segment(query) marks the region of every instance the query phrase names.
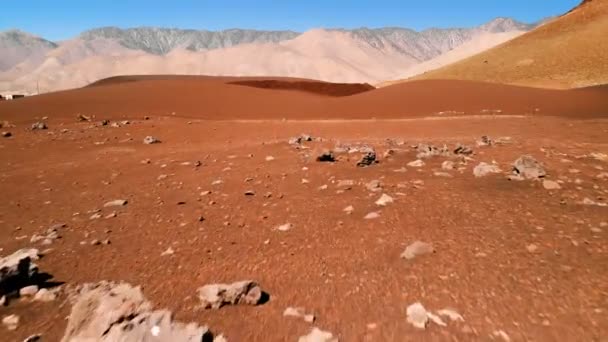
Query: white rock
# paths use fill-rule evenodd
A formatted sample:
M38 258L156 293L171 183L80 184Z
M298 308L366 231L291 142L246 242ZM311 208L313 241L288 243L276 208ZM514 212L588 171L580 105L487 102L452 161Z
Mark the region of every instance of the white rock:
M208 309L218 309L223 306L228 304L235 305L239 304L246 305L258 305L262 299L263 293L258 284L249 280L241 281L230 284L211 284L198 288L198 294L203 308Z
M496 165L490 164L484 163L486 162L481 162L473 169L473 173L475 177L483 177L491 173L500 173L501 169Z
M45 302L49 302L54 301L57 297L56 291L52 290L49 290L45 288L42 288L35 294L33 300L36 301Z
M272 161L276 159L272 156L266 156L265 159L267 161Z
M80 288L74 299L74 304L71 311L62 342L91 341L107 342L114 341L156 341L160 342L179 341L200 341L205 340L202 336L209 336L209 328L194 323L186 324L173 321L171 312L164 310L153 310L152 305L143 295L139 287L133 287L125 283L100 282L96 284L86 284ZM158 332L158 336L151 336L153 329Z
M350 205L346 207L342 210L346 213L350 215L351 214L354 212L354 207L351 205Z
M430 320L434 323L438 325L444 327L448 325L439 317L431 312L427 312L427 315Z
M116 199L118 200L113 200L105 203L104 206L104 207L121 206L125 206L128 202L127 200L121 199Z
M375 202L375 204L381 206L385 206L388 204L393 203L393 201L394 201L392 197L386 194L382 194L380 198Z
M27 296L33 296L37 293L39 289L37 285L31 285L21 288L19 291L19 295L24 297Z
M407 165L411 167L423 167L425 164L425 162L419 159L416 160L411 162L410 161Z
M8 330L16 330L18 326L20 319L20 317L14 314L12 314L3 317L2 322Z
M380 214L377 212L371 212L367 214L364 218L365 219L375 219L380 217Z
M314 327L309 334L299 337L298 342L336 342L339 340L336 338L334 338L332 333L318 329L318 328Z
M152 136L147 136L143 139L143 143L146 144L156 144L161 142L160 140Z
M450 308L444 308L446 309L439 310L437 311L438 315L447 317L452 321L464 321L464 319L459 313L454 310Z
M405 251L401 254L401 258L404 258L408 260L414 259L416 257L421 255L433 253L435 248L430 244L425 242L420 241L416 241L406 247Z
M511 340L508 334L502 330L496 330L498 331L494 331L491 336L494 337L500 338L505 342L510 342Z
M173 255L174 253L174 249L173 251L172 247L168 247L166 250L161 253L161 256Z
M301 307L287 307L283 313L283 316L290 317L302 318L306 322L310 323L314 322L315 316L311 314L307 314L305 313L305 309Z
M452 161L447 160L443 162L441 166L443 170L453 170L455 167L455 163Z
M281 225L276 228L278 230L283 232L291 230L294 226L294 225L290 223L286 223L286 224Z
M425 329L428 323L429 319L427 312L423 305L418 302L407 307L406 313L407 315L407 322L411 324L415 327L421 329Z
M543 187L548 190L557 190L561 189L561 186L557 182L549 180L543 180Z

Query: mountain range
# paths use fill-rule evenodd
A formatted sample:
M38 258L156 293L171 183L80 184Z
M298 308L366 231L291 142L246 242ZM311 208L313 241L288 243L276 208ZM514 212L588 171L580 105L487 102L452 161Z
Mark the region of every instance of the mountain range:
M17 30L0 32L0 91L19 91L29 93L53 91L83 86L101 78L125 74L194 74L252 76L285 76L310 78L338 82L363 82L376 83L411 73L414 67L422 63L443 65L455 58L463 58L487 49L534 28L538 24L525 24L509 18L498 18L477 27L445 29L435 28L419 31L399 27L344 29L316 29L301 33L292 31L266 31L235 29L216 31L145 27L124 29L113 27L98 28L86 31L72 39L54 42ZM429 63L439 57L441 62Z

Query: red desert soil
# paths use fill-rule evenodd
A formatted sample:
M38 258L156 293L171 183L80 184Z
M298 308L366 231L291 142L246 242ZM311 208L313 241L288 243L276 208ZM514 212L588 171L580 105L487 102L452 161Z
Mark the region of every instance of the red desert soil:
M419 76L414 79L455 79L468 80L558 88L574 88L608 83L608 11L608 0L585 1L571 11L556 19L499 46L477 55Z
M100 81L98 85L72 90L46 94L3 103L0 107L0 115L16 122L30 122L36 116L73 118L78 114L101 115L105 118L119 118L131 115L176 115L182 117L205 119L241 119L245 120L270 119L395 119L452 114L485 114L546 115L593 118L608 116L608 87L600 87L572 90L550 90L465 81L443 81L437 80L410 82L367 91L349 96L326 96L346 93L358 88L365 89L366 85L335 84L313 81L293 81L273 79L246 79L241 81L237 78L195 77L138 77ZM240 85L235 83L275 84L285 89L267 89ZM295 89L294 84L303 87L302 92Z
M180 321L205 324L231 341L295 341L314 327L330 332L341 341L503 341L506 335L513 341L603 341L608 335L608 206L608 146L607 89L543 90L468 82L432 81L405 84L345 97L332 97L291 90L261 89L211 79L140 80L79 89L0 103L0 120L16 125L0 128L13 136L0 139L0 181L3 199L0 203L0 255L4 256L24 247L51 248L37 265L62 283L59 298L46 304L19 297L0 309L0 317L12 314L20 316L18 328L12 332L0 326L0 341L19 341L36 332L46 341L57 341L63 336L71 306L67 290L83 283L111 280L139 285L156 307L172 310ZM271 299L260 306L227 306L217 310L200 310L195 290L208 283L256 280ZM508 181L512 162L527 153L544 164L548 180L559 182L560 190L545 190L542 180ZM418 329L407 322L406 307L420 301L430 312L451 307L465 319ZM418 158L411 146L421 143L453 147L459 142L474 149L470 160L459 156L427 158L421 168L407 165ZM337 163L316 162L315 157L325 148L335 149L340 143L375 147L380 163L362 169L355 165L363 153L336 152ZM432 244L436 252L407 260L399 256L416 239ZM29 241L56 222L68 224L50 246ZM313 324L282 315L287 306L302 306L317 317ZM472 169L481 162L494 163L503 171L477 178ZM304 132L323 139L294 147L287 140ZM510 137L504 145L476 146L482 134L495 139ZM48 130L30 130L31 124L47 116ZM129 200L125 206L104 209L104 203L117 199ZM395 200L384 207L374 204L384 192ZM146 145L141 142L147 136L157 137L162 143ZM77 114L94 115L91 122L76 122ZM378 179L381 191L371 191L365 184ZM505 115L481 114L483 109L502 110ZM454 161L456 169L442 169L446 160ZM286 232L276 229L287 222L294 226ZM462 115L432 113L440 111L464 111ZM91 245L93 240L110 240L111 244ZM363 219L368 213L378 211L379 218ZM352 185L339 187L339 180L353 180ZM175 253L161 256L170 246ZM352 205L351 215L343 210Z

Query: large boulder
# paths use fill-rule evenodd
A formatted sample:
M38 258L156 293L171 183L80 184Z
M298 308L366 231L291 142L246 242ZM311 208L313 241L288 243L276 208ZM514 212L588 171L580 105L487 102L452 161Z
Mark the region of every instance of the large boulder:
M0 258L0 297L5 294L18 290L23 286L30 284L30 279L38 273L38 266L33 261L39 259L39 254L37 249L31 248L24 248L26 249L21 249L8 256Z
M524 179L535 179L545 177L547 173L546 172L542 164L533 157L529 155L521 155L513 164L513 173L518 176Z
M62 342L85 342L96 341L129 342L133 341L144 342L168 342L213 341L213 337L206 326L200 326L194 323L186 324L173 321L170 312L166 310L152 310L152 305L144 296L139 287L134 287L126 283L103 282L83 285L74 298L75 302L72 308L65 333Z

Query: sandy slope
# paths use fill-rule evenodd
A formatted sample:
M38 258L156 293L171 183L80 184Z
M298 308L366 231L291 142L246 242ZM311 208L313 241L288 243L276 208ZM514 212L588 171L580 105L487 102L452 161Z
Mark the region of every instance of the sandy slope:
M276 84L270 89L234 84L239 78L213 77L177 76L166 77L160 76L139 79L135 77L114 79L105 85L39 95L0 104L0 115L5 115L12 120L30 120L35 116L74 117L77 113L103 115L114 118L137 114L142 116L147 114L162 115L173 113L180 116L208 119L295 119L348 118L352 119L387 118L400 118L457 114L484 114L551 115L578 117L605 117L608 113L608 88L604 87L579 90L549 90L464 81L436 81L432 80L404 83L342 97L324 96L318 92L298 91L298 86L282 86ZM319 88L327 87L326 83L317 83ZM333 85L338 89L352 85ZM250 81L257 78L246 78Z
M505 44L470 58L446 67L420 76L425 79L459 79L560 88L569 87L577 87L608 83L608 12L608 0L595 0L586 2L572 11L544 25Z
M511 32L489 33L484 33L461 45L437 57L427 61L414 65L399 75L401 79L382 83L378 86L385 86L397 83L401 80L425 73L456 62L494 47L517 37L526 32L520 31L513 31Z

